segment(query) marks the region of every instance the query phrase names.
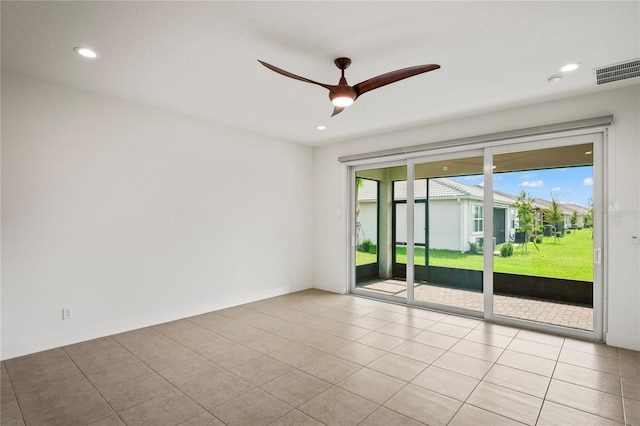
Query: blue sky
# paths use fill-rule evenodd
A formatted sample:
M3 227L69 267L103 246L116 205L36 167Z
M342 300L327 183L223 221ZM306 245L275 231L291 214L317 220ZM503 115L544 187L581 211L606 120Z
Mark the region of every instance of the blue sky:
M530 194L532 198L541 198L550 201L553 193L557 201L564 203L574 203L585 207L589 207L589 200L593 195L593 166L588 166L578 167L503 173L494 174L494 186L496 190L511 194L516 196L523 190ZM483 184L483 175L473 176L452 177L451 179L470 185Z

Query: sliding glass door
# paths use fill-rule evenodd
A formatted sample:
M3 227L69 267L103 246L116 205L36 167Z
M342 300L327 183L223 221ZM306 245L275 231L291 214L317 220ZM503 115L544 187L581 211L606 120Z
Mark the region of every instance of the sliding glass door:
M351 225L352 293L365 295L579 337L602 340L603 296L602 242L604 135L600 132L576 134L568 136L531 137L526 140L498 141L471 149L455 148L429 151L429 156L413 156L391 163L351 167L353 211Z
M594 211L594 200L599 199L597 189L602 183L600 170L594 166L594 157L600 156L602 144L597 142L592 134L576 137L555 139L533 145L500 147L492 152L494 201L498 194L508 194L511 201L504 218L510 221L508 242L497 242L497 254L493 259L493 314L495 318L518 320L588 332L595 332L594 306L601 302L601 265L598 257L601 252L601 219ZM495 218L493 224L494 230L503 223Z
M482 151L461 154L435 156L408 161L414 172L414 201L413 205L414 227L414 282L413 301L417 304L430 307L443 308L470 315L483 315L483 253L487 248L484 243L483 233L484 213L483 160Z
M406 233L406 226L398 228L393 224L396 218L394 200L397 182L407 182L407 169L405 165L384 167L366 168L356 171L353 176L354 200L354 212L352 225L354 230L352 238L351 251L354 268L354 284L353 291L360 294L398 301L407 301L406 269L398 270L396 263L396 239L400 237L397 231Z

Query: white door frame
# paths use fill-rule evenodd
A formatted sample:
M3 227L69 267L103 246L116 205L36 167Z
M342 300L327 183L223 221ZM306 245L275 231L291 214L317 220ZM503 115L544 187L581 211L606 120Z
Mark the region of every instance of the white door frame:
M348 171L348 199L349 213L348 217L349 289L351 293L372 296L357 289L355 279L355 171L407 165L407 253L412 253L414 248L413 215L414 196L413 192L414 166L418 163L473 156L484 153L484 180L485 188L493 188L493 174L492 169L493 155L503 153L525 151L588 143L593 142L594 192L593 202L594 220L594 248L600 250L599 263L594 261L593 296L594 331L589 331L495 315L493 311L493 254L485 249L483 278L484 312L479 315L475 312L452 307L419 302L415 302L413 295L414 273L414 260L412 256L407 256L407 304L439 309L456 314L479 316L486 320L563 335L594 340L602 341L606 330L607 307L605 301L608 284L606 280L608 250L604 243L607 230L604 215L604 208L607 204L607 194L605 190L608 186L607 176L603 169L607 161L608 135L608 126L554 132L553 134L533 135L460 146L442 147L431 150L411 152L384 157L357 160L345 163ZM493 236L493 218L491 214L484 220L484 237ZM493 191L485 191L484 208L485 212L492 211L493 201ZM395 302L399 299L376 294L376 298Z

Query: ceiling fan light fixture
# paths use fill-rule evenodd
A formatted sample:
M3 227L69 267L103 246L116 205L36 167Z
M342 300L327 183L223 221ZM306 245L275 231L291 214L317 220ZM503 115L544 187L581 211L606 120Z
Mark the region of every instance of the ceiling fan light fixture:
M340 107L346 107L351 105L354 103L354 99L352 97L346 96L338 96L331 99L333 105Z
M331 101L334 106L343 108L352 105L354 102L356 97L356 93L354 89L347 85L339 85L334 87L330 90L329 97Z

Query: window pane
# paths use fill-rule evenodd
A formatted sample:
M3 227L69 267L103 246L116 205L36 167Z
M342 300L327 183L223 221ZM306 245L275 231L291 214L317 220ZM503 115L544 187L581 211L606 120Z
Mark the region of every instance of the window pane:
M504 196L510 198L509 217L494 214L494 227L500 228L506 219L510 225L506 242L498 242L494 259L494 314L591 331L593 327L593 241L592 237L593 157L593 143L581 145L494 155L494 189Z

